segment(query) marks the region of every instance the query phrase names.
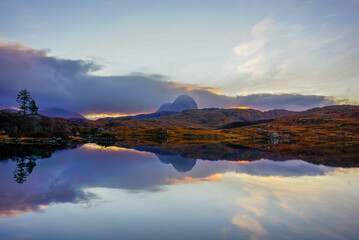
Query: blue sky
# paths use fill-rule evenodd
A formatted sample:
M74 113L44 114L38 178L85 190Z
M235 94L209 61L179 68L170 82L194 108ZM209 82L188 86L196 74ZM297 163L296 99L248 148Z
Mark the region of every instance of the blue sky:
M58 58L64 59L93 61L103 67L91 74L99 76L120 76L138 73L150 75L155 74L163 76L161 80L210 88L217 93L230 96L267 93L274 94L282 93L327 96L357 102L359 98L359 7L359 0L280 0L274 1L264 0L242 1L150 1L122 0L94 1L40 1L0 0L0 43L18 43L37 50L45 49Z

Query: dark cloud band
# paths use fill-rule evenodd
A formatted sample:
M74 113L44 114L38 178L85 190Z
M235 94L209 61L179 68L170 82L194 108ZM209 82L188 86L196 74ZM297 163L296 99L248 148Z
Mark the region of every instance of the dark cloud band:
M0 107L8 107L17 106L15 101L17 92L23 89L28 89L37 101L40 108L59 107L82 113L116 113L131 114L141 112L153 112L164 102L173 101L178 95L187 94L193 96L200 107L219 107L226 108L234 106L246 106L263 110L268 109L281 108L298 110L319 106L335 104L335 101L323 96L291 94L256 94L244 96L231 97L217 94L213 89L181 84L168 81L166 76L158 75L133 74L126 76L112 76L108 77L96 76L93 72L102 67L94 63L81 60L71 60L58 58L51 55L46 51L33 49L19 44L0 44Z

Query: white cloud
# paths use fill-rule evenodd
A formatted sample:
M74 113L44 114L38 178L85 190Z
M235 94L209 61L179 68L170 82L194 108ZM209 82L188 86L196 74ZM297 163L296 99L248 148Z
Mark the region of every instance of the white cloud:
M248 38L238 44L233 50L237 57L237 70L240 74L236 81L237 87L240 80L241 90L235 92L240 95L248 93L285 93L314 94L333 96L354 100L358 97L349 94L347 90L348 86L358 87L358 48L355 44L356 35L349 29L340 29L335 34L327 31L328 25L322 25L315 28L304 24L303 21L295 20L284 21L278 18L274 20L267 17L250 29L247 34Z
M235 54L246 57L250 56L254 54L263 48L268 41L268 37L267 36L271 31L273 28L273 21L269 18L267 18L262 21L253 27L251 31L251 36L252 40L247 41L243 42L238 45L233 49Z
M260 223L250 216L248 215L241 215L239 216L234 216L232 219L232 223L242 229L246 229L250 231L251 232L250 237L250 239L262 239L265 235L267 233L266 231Z
M258 55L241 64L237 66L238 71L246 73L250 73L253 75L259 76L260 75L264 75L266 72L267 71L265 67L264 68L265 59L263 55Z
M250 56L257 52L267 43L268 39L264 37L265 38L258 38L251 41L242 43L237 46L234 48L234 52L239 56Z
M263 36L269 33L273 30L274 26L274 23L272 19L270 18L266 18L259 23L253 27L251 33L253 37L258 37Z

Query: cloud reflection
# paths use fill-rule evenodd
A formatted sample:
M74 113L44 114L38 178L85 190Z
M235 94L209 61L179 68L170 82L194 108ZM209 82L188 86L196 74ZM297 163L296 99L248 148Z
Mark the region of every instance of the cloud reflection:
M89 202L99 197L86 190L99 187L130 190L134 192L143 191L166 191L166 186L207 181L222 181L222 175L228 172L245 173L249 175L266 177L275 176L289 177L308 176L318 176L328 174L333 168L313 165L299 160L293 161L275 162L268 160L262 160L250 162L205 161L193 159L187 159L178 155L159 151L155 153L124 148L114 146L110 147L102 147L95 144L87 144L77 149L57 152L53 154L51 158L46 160L38 159L32 174L28 176L27 182L20 185L13 180L12 169L16 168L16 162L3 162L0 166L0 211L2 215L9 216L31 211L40 211L43 207L56 203L72 203ZM183 172L188 166L192 171Z

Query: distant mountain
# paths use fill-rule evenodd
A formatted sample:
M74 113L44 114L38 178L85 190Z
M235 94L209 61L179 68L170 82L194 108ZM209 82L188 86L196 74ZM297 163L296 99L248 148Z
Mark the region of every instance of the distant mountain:
M168 111L168 110L172 104L173 103L168 102L163 104L162 104L158 110L156 111L157 113L160 112Z
M87 120L85 117L78 113L69 111L64 109L58 108L49 108L41 111L39 111L39 114L49 117L56 117L68 119L75 120Z
M140 114L140 115L125 117L128 118L139 120L145 120L156 119L162 117L169 116L180 113L181 112L185 110L192 110L197 109L197 105L193 98L187 95L182 95L178 97L177 97L175 101L172 103L168 102L161 105L159 109L154 113L146 114Z
M18 110L14 109L4 109L0 110L0 111L5 112L16 113L20 112Z
M178 97L177 97L175 101L172 103L166 103L160 106L160 108L155 112L158 112L156 113L165 111L168 112L181 112L185 110L187 110L198 109L197 104L192 97L191 97L187 95L182 95Z

